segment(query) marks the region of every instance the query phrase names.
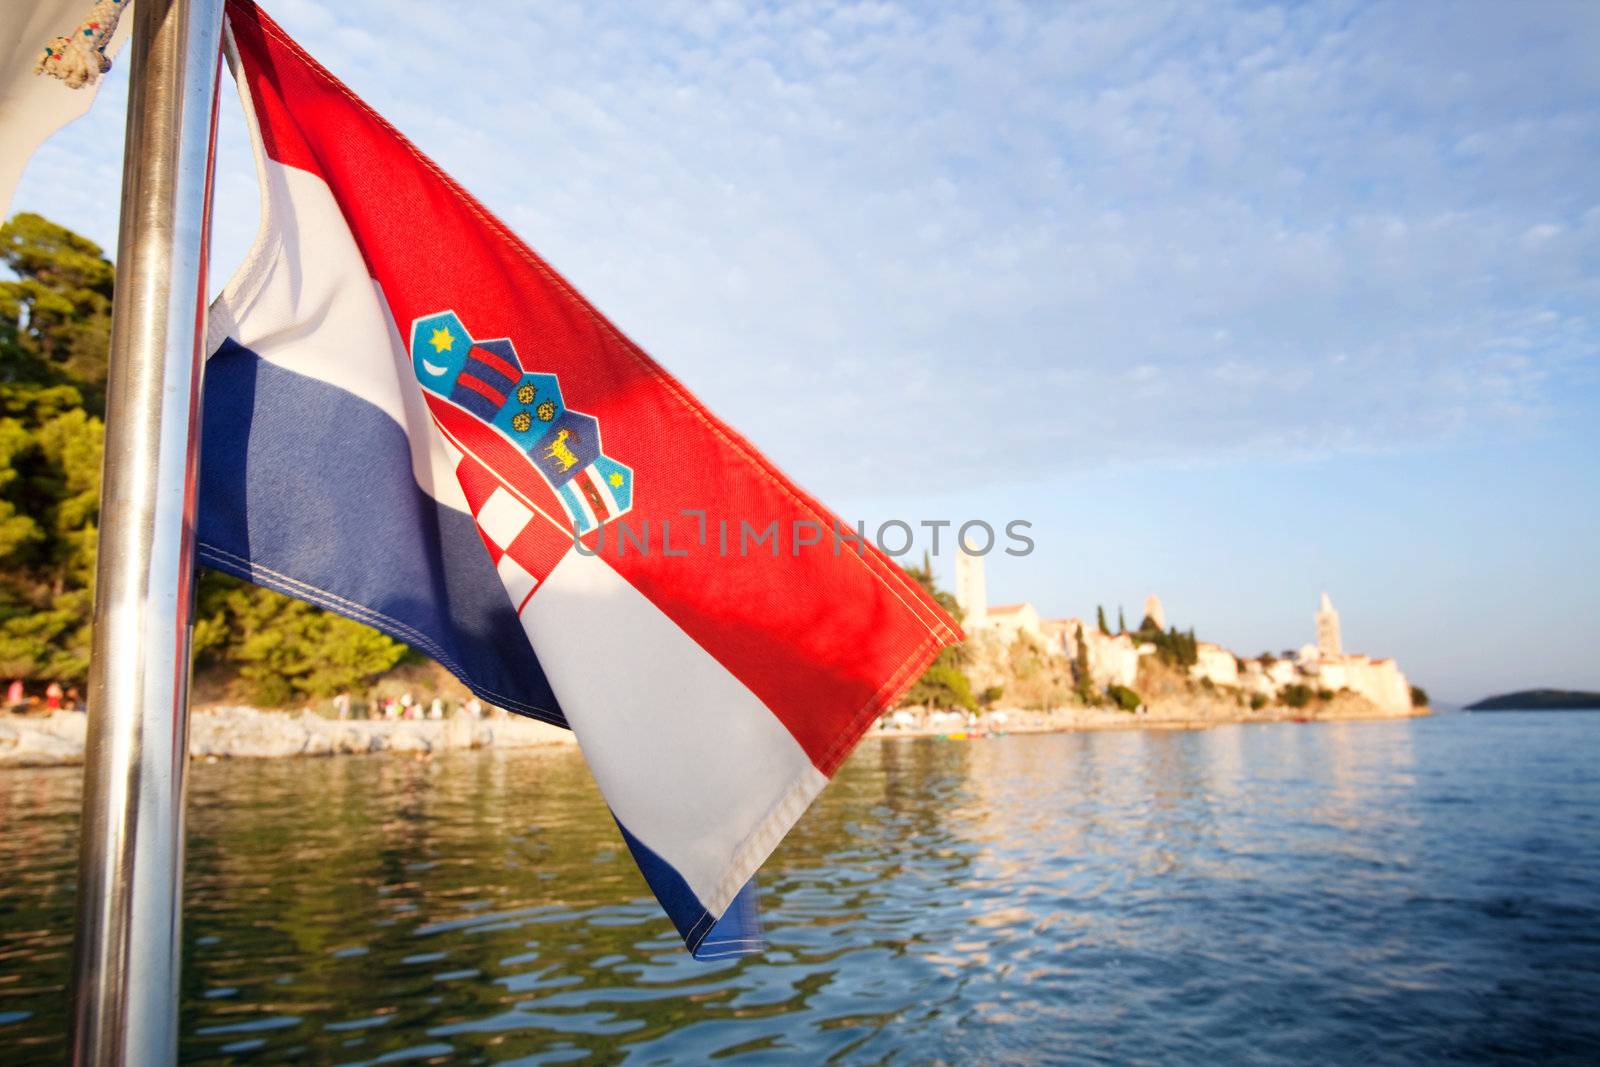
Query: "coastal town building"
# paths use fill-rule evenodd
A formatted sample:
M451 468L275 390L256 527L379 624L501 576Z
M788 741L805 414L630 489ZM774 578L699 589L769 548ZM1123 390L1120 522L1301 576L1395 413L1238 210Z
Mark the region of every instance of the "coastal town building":
M1075 663L1078 657L1080 640L1086 647L1090 678L1095 685L1102 688L1111 685L1133 687L1137 679L1140 657L1154 652L1153 646L1136 642L1129 634L1108 635L1101 632L1097 625L1070 618L1050 621L1046 625L1062 635L1059 650Z
M1316 616L1317 651L1324 656L1336 657L1342 655L1342 643L1339 616L1333 607L1328 594L1324 591L1321 596L1320 606Z
M963 624L966 629L973 632L983 627L987 616L986 588L983 557L963 551L959 545L956 557L956 600L963 614Z
M1039 614L1032 604L1024 602L1016 604L995 605L986 609L981 629L994 634L1008 645L1019 636L1025 635L1042 644L1046 639Z
M1156 629L1165 631L1168 627L1163 605L1160 599L1156 594L1152 593L1146 598L1144 608L1144 618L1152 623Z
M1083 643L1090 658L1090 677L1097 686L1122 685L1132 689L1134 681L1139 681L1139 657L1154 653L1156 646L1136 641L1125 633L1101 633L1098 626L1086 625L1083 629Z
M1316 642L1281 656L1266 655L1243 662L1231 650L1212 642L1195 642L1195 661L1188 669L1193 680L1278 700L1286 687L1303 686L1321 692L1348 691L1364 698L1385 714L1404 714L1411 709L1411 686L1394 660L1343 653L1340 619L1325 592L1314 617ZM964 614L965 629L976 640L1004 648L1024 637L1037 643L1047 652L1078 664L1081 648L1093 684L1099 689L1116 686L1138 689L1141 660L1156 653L1156 646L1129 633L1105 634L1097 623L1074 618L1043 619L1031 602L988 606L982 558L963 553L957 556L956 577L957 599ZM1145 619L1164 630L1168 624L1161 598L1152 593L1144 603Z
M1393 659L1373 659L1360 655L1347 655L1330 658L1323 657L1310 666L1310 673L1314 674L1323 688L1336 690L1348 689L1364 697L1384 711L1399 713L1411 706L1410 684Z
M1209 680L1214 686L1238 686L1240 682L1238 661L1232 652L1215 643L1201 641L1196 643L1196 662L1191 668L1191 675L1198 680Z
M1069 656L1073 655L1075 627L1081 624L1078 619L1041 619L1040 626L1046 651L1051 653Z
M1271 697L1288 685L1305 685L1321 691L1347 690L1362 697L1387 714L1404 714L1411 706L1411 685L1392 658L1374 659L1364 655L1343 653L1339 616L1325 592L1315 615L1316 644L1307 644L1291 659L1252 660L1247 663L1240 684L1247 689Z
M959 550L956 559L956 600L963 614L963 627L971 636L989 635L1005 644L1015 641L1019 635L1024 635L1041 644L1049 644L1049 639L1037 610L1030 602L989 606L986 601L986 584L982 557Z

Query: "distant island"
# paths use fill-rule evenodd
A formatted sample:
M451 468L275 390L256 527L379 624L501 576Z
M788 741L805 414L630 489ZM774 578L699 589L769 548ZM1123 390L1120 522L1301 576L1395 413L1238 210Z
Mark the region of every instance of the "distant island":
M1544 710L1600 710L1600 693L1549 689L1535 689L1519 691L1487 698L1466 706L1465 711Z

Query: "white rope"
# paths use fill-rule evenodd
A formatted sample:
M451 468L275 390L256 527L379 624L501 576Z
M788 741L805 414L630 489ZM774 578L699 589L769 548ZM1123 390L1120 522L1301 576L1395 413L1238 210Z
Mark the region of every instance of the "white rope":
M56 37L46 45L33 71L57 77L74 89L93 84L101 74L109 71L112 62L103 54L130 0L97 0L84 21L68 36Z

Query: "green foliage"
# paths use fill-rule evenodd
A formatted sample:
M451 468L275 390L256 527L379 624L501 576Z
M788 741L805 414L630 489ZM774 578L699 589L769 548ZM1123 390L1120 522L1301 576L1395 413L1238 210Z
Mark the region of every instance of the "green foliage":
M925 552L921 566L912 565L905 568L907 574L911 577L949 614L959 622L963 620L964 615L954 595L938 588L933 578L930 556Z
M0 676L83 683L88 667L104 427L102 422L114 268L94 243L35 215L19 214L0 228L0 261L14 278L0 282ZM323 695L360 684L401 660L407 648L368 628L219 575L206 574L199 583L194 650L202 663L225 664L237 671L255 699L268 704Z
M1126 633L1127 630L1123 608L1119 604L1118 611L1118 634Z
M1136 711L1143 702L1139 694L1132 689L1119 685L1114 684L1107 687L1107 695L1111 702L1125 712L1132 713Z
M1335 694L1333 690L1325 688L1319 688L1316 693L1317 699L1325 702L1334 699Z
M7 384L24 382L47 386L65 384L77 388L90 415L102 415L110 332L110 315L114 270L97 244L34 214L20 213L0 227L0 260L16 277L0 285L0 380Z
M942 662L944 653L938 658L911 688L901 703L907 705L923 705L942 708L959 708L967 710L977 710L977 702L972 693L970 683L965 674L951 662Z
M981 706L988 708L996 704L1004 696L1004 690L1002 686L994 685L985 688L978 696L978 701Z
M1266 707L1269 702L1265 695L1258 692L1250 695L1249 705L1252 710L1260 710Z
M901 701L901 705L919 705L976 710L979 703L972 693L970 682L962 669L966 654L961 645L942 649L923 675L907 692ZM962 614L953 596L937 587L933 578L930 558L925 554L922 565L905 567L906 571L935 601L959 621Z
M333 694L344 688L363 688L379 674L396 665L409 651L404 645L372 629L309 605L216 573L207 577L197 597L195 647L202 665L228 664L235 668L251 699L268 706Z
M1086 705L1093 705L1099 702L1092 680L1087 645L1081 623L1076 631L1077 653L1074 668L1075 690L1081 701Z
M1173 667L1190 667L1198 662L1197 640L1193 631L1179 632L1174 626L1166 631L1160 630L1147 618L1137 637L1142 641L1152 644L1155 648L1159 662Z
M1309 705L1313 697L1313 691L1308 687L1301 684L1292 684L1282 688L1278 695L1279 703L1294 709L1302 709Z
M1424 688L1417 686L1411 686L1410 691L1411 703L1413 707L1426 707L1430 706L1429 696Z
M1103 606L1097 604L1097 624L1099 629L1102 634L1109 636L1110 632Z
M100 484L102 423L97 412L103 397L108 339L112 268L96 245L35 215L20 214L0 228L0 260L15 278L0 282L0 623L0 674L81 682L87 672Z

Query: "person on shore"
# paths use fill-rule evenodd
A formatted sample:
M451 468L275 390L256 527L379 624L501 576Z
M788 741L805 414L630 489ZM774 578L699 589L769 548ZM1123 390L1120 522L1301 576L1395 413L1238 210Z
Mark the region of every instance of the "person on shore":
M430 705L427 717L431 720L442 720L444 716L444 708L442 698L435 696Z
M20 678L16 678L8 686L6 702L8 710L14 712L26 705L26 697L24 683Z
M400 699L400 717L407 720L411 720L416 718L416 713L413 695L408 691L403 693Z
M65 698L65 708L69 711L86 711L79 689L75 686L69 686L66 691Z
M483 718L483 707L481 703L475 695L470 695L464 706L466 711L472 719L477 720Z
M342 689L335 697L333 701L337 719L344 720L350 718L351 697L348 691Z
M53 713L61 708L64 692L58 681L51 681L46 690L46 704L47 710Z

